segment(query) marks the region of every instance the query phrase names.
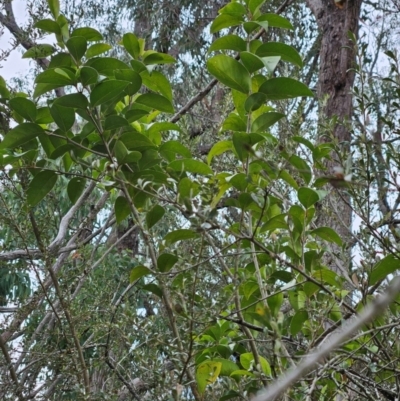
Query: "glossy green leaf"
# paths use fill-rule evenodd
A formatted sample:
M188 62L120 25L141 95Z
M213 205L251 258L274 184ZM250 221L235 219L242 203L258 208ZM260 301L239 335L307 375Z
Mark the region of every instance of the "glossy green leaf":
M164 215L165 214L165 210L162 206L158 205L155 205L146 215L146 222L148 229L152 228Z
M316 280L325 285L330 285L334 286L338 288L342 288L342 279L333 271L327 268L320 268L312 273L312 277L316 279Z
M339 235L332 228L328 227L319 227L315 229L310 231L310 235L315 235L329 242L335 243L340 246L344 243L343 242Z
M207 61L207 67L210 73L215 77L222 83L227 86L231 88L247 94L251 88L251 80L250 75L247 69L240 63L234 59L230 57L223 55L218 55L211 58Z
M225 28L226 28L239 25L243 22L243 17L239 15L223 14L221 14L215 18L212 23L210 29L210 33L213 34Z
M54 33L60 35L61 35L61 29L59 25L58 25L56 21L49 19L38 20L34 25L34 27L43 31L50 33Z
M250 52L244 51L243 50L240 54L241 61L248 71L248 72L253 73L265 67L263 60L254 54Z
M17 126L8 132L0 144L0 150L8 148L12 149L20 146L41 135L46 133L39 125L32 123L22 123Z
M114 148L114 154L116 158L119 165L123 164L123 162L128 153L128 150L124 144L121 140L117 140L115 143Z
M264 104L265 104L267 98L265 94L257 92L252 94L247 98L244 106L246 111L250 113L253 111L257 110Z
M305 323L308 319L308 312L304 310L300 310L295 313L291 320L290 327L290 331L291 335L295 336L299 333L305 324Z
M131 69L128 65L121 61L117 59L110 57L96 57L98 58L93 58L87 61L85 65L93 68L100 74L109 77L114 77L114 71L116 70Z
M136 99L136 103L142 104L144 105L155 109L161 111L168 113L172 113L174 112L174 108L170 100L163 96L158 94L152 93L148 93L141 95Z
M285 116L286 115L276 112L269 112L261 115L254 121L251 127L251 131L254 132L266 132L268 129L270 127Z
M106 117L104 125L105 130L112 130L124 127L128 127L130 126L128 120L127 120L121 116L117 115L113 115Z
M176 159L176 154L178 154L185 158L191 158L192 156L190 150L183 145L182 143L178 141L172 140L173 141L168 141L162 144L159 149L159 153L168 161L172 161Z
M212 43L208 50L209 53L213 51L226 50L231 50L239 52L241 51L245 51L247 46L246 47L246 42L240 37L236 35L232 34L230 34L217 39Z
M97 43L92 45L86 50L85 55L85 57L88 59L99 55L104 53L113 48L112 47L112 46L106 43Z
M280 28L293 30L294 28L292 24L291 24L289 20L279 15L271 13L261 15L258 19L258 21L267 21L270 28L271 27Z
M47 171L42 171L35 175L33 179L30 183L27 190L27 200L28 206L32 207L36 205L51 191L55 184L57 180L57 176L56 172L45 170Z
M240 362L244 369L249 370L251 367L254 361L254 357L252 353L248 352L249 353L244 353L240 355Z
M247 10L245 6L244 5L240 3L235 1L230 1L232 2L229 2L218 11L219 14L225 14L232 15L243 16L247 14ZM247 4L247 0L245 1Z
M141 278L148 275L152 274L151 270L145 266L136 266L131 270L130 277L130 283L132 283Z
M86 97L81 93L73 93L71 94L65 95L56 99L53 104L57 104L57 105L66 107L75 108L85 109L87 108L89 103Z
M236 151L240 160L244 160L249 154L253 153L252 147L257 143L264 140L264 137L256 133L250 133L250 134L239 132L234 132L232 138L233 144Z
M228 359L218 358L213 358L212 362L216 362L221 363L221 370L219 375L222 376L228 376L228 377L235 371L239 370L239 366L235 363L232 361Z
M49 107L41 107L37 109L37 114L36 121L34 121L38 124L48 124L54 121L51 115Z
M382 280L386 278L400 268L400 262L399 258L391 254L386 256L375 265L369 274L369 285L373 285Z
M309 208L310 207L320 200L318 193L314 190L310 188L304 187L303 187L298 190L298 198L301 203L305 208Z
M196 238L200 235L198 233L192 230L188 229L178 229L167 234L164 238L165 243L166 245L170 245L174 243L179 241L192 239Z
M84 37L80 36L73 36L66 42L66 46L71 54L75 60L79 62L84 55L87 49L87 41Z
M199 365L196 369L196 380L199 393L202 394L204 393L207 385L214 383L217 379L220 373L222 365L220 362L205 361Z
M56 18L59 16L59 12L60 8L59 0L47 0L48 5L52 15L53 15L54 18Z
M25 119L29 121L34 122L36 119L37 114L36 105L30 100L23 97L15 97L11 99L10 98L9 105L12 110L16 111L17 113Z
M173 161L169 165L170 168L176 171L182 172L186 172L204 175L212 175L213 171L208 165L200 161L188 158L189 159L181 159Z
M53 117L54 121L57 125L64 133L71 129L75 121L75 112L73 108L61 106L57 104L53 104L50 110L51 116Z
M85 66L79 70L79 72L80 80L83 86L87 86L89 85L96 84L99 76L97 71L93 68Z
M232 141L228 140L224 141L221 141L214 144L207 156L207 162L210 166L212 160L214 157L219 155L228 151L232 151L233 149L233 145Z
M141 77L142 77L143 83L146 87L155 92L159 92L160 94L164 96L172 102L172 90L171 85L168 79L161 73L157 71L153 71L150 76L147 70L144 72L140 73Z
M265 375L270 377L272 373L270 365L266 359L264 357L260 356L259 358L261 367L262 370Z
M235 131L242 132L246 131L246 123L238 114L234 113L230 113L223 123L222 128L223 131Z
M86 41L98 41L103 39L103 36L95 29L88 27L84 27L80 28L76 28L71 34L71 37L82 37L86 39Z
M111 80L101 82L94 87L90 95L90 102L93 107L97 106L113 99L117 97L122 97L124 90L128 84L128 81Z
M76 81L74 74L70 71L64 68L56 68L52 69L49 69L39 74L35 79L35 83L39 84L39 83L59 85L57 86L60 87L67 85L74 85Z
M86 184L86 179L82 177L73 177L69 182L67 188L67 193L70 200L74 205L83 192L85 188Z
M311 180L312 176L312 172L311 169L307 163L307 162L297 155L292 155L288 160L292 166L294 166L305 181L307 185Z
M172 254L167 253L163 253L158 257L157 261L157 265L158 269L162 272L166 272L170 271L173 266L175 265L178 260L178 257Z
M122 41L123 45L129 54L135 59L139 58L140 52L140 46L137 36L132 33L127 33L123 35L123 37Z
M303 67L303 61L296 49L291 46L278 42L267 42L258 47L256 53L257 56L262 57L280 56L283 61L289 62L299 67Z
M175 58L168 54L156 52L154 51L148 51L143 54L143 63L146 65L152 65L157 64L155 65L164 64L169 64L174 63L176 62Z
M131 212L130 204L128 200L123 196L119 196L116 200L114 206L114 208L116 219L117 224L119 224L129 216Z
M36 59L41 58L45 58L49 56L55 52L56 50L52 45L46 44L39 44L32 47L23 54L22 58L31 58Z
M308 87L302 83L294 79L285 77L280 77L276 78L272 78L263 83L259 89L259 92L265 93L268 99L273 100L280 100L293 98L300 97L313 97L314 95L312 91Z

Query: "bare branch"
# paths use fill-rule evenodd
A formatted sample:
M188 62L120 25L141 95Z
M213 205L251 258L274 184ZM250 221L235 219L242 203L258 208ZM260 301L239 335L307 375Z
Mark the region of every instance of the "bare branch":
M384 294L380 296L371 304L367 307L359 317L349 320L347 324L338 329L324 341L315 350L310 352L297 367L291 370L285 375L279 378L261 394L256 397L253 401L273 401L292 385L302 378L313 368L333 351L339 347L347 339L364 325L372 320L378 315L383 313L386 308L397 296L400 290L400 277L396 277L386 289Z

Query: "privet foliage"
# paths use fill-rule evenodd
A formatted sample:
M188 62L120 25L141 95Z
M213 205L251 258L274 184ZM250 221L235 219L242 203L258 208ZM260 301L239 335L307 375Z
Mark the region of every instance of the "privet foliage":
M267 40L269 27L291 31L292 24L281 16L262 12L263 1L233 1L224 6L210 25L211 34L220 33L208 50L207 70L227 92L228 111L208 155L198 155L186 140L184 127L176 122L183 113L175 109L172 85L162 69L175 61L172 56L146 48L144 40L131 33L123 34L116 53L97 30L88 26L71 29L56 0L48 0L51 17L37 21L36 28L55 35L56 46L43 44L31 47L22 57L49 60L48 68L36 75L32 94L11 91L4 80L0 80L2 139L0 144L1 196L0 303L11 312L2 318L0 399L121 400L125 399L184 400L211 400L248 399L321 343L338 326L361 310L399 269L394 208L388 205L386 215L378 202L396 203L387 194L398 190L396 173L399 162L396 142L373 139L364 122L354 128L354 152L334 177L323 173L325 162L341 149L338 143L317 141L299 132L281 139L279 130L290 116L281 112L288 103L293 110L315 94L304 84L276 67L286 63L302 69L303 59L290 44ZM355 399L387 397L396 393L398 362L398 307L395 303L389 311L348 341L339 351L287 392L292 399L329 400L342 393ZM334 191L350 193L354 210L363 222L353 244L346 243L332 228L315 225L320 203ZM364 115L375 105L361 87L356 92L359 114ZM363 259L352 266L341 266L342 257L355 245ZM326 266L327 256L344 270L340 276ZM392 96L399 96L397 77L387 81ZM397 134L396 122L388 118L380 123ZM396 56L391 52L392 76L398 77ZM357 65L360 82L365 81L361 65ZM329 244L343 251L332 255ZM351 182L351 158L356 165ZM259 29L268 31L261 41ZM393 116L399 109L394 102Z

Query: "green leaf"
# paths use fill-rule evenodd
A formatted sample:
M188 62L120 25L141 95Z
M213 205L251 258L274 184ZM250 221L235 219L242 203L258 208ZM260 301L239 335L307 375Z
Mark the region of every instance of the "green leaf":
M218 55L211 58L207 61L207 67L210 73L218 79L222 83L227 86L231 88L247 94L251 88L251 78L249 73L247 69L240 63L234 59L230 57L223 55Z
M261 368L263 372L266 376L271 376L272 371L271 370L270 364L268 362L264 357L261 356L259 357Z
M326 284L334 286L338 288L342 288L341 278L333 271L329 269L325 268L321 268L313 272L312 277L314 278L321 283L326 285Z
M174 108L170 100L163 96L158 94L152 93L148 93L141 95L136 99L136 103L142 104L144 105L155 109L161 111L168 113L172 113L174 112Z
M146 51L143 55L143 63L146 65L152 65L156 64L157 65L164 64L168 64L175 63L176 62L175 58L169 55L170 54L161 53L153 51Z
M258 47L256 51L256 56L263 57L280 56L282 60L289 62L299 67L303 67L303 61L296 49L291 46L278 42L267 42Z
M104 43L97 43L92 45L86 50L85 57L88 59L97 56L106 52L111 49L112 49L112 46L108 44Z
M107 130L112 130L124 127L129 127L130 125L128 121L124 118L118 115L112 115L105 118L104 129Z
M162 206L158 205L155 205L146 215L146 222L148 229L152 228L164 215L165 214L165 210Z
M273 100L280 100L293 98L300 97L313 97L314 95L312 91L308 87L302 83L294 79L285 77L280 77L276 78L272 78L264 82L259 89L259 92L265 93L268 99Z
M207 156L207 162L210 166L212 160L214 157L219 155L228 151L233 151L233 145L232 141L228 140L224 141L221 141L214 144Z
M23 54L22 58L31 58L36 59L41 58L45 58L49 56L55 52L56 50L52 45L46 44L39 44L37 45L32 47Z
M320 200L318 193L316 191L306 187L303 187L298 190L298 198L299 200L305 208L309 208L310 207Z
M36 121L34 121L38 124L48 124L54 121L50 113L50 111L49 107L42 107L37 109L37 114Z
M130 274L130 283L132 283L144 276L146 276L152 274L151 270L145 266L141 265L142 266L137 266L133 268Z
M260 21L267 21L269 26L269 27L273 27L287 29L293 30L294 28L290 21L283 17L279 15L271 13L267 13L260 16L257 20Z
M178 257L174 255L167 253L163 253L158 257L157 262L157 266L160 271L165 273L166 272L170 271L173 266L175 265L178 260Z
M228 377L235 371L239 370L239 366L237 364L230 360L221 358L215 358L211 361L221 363L221 367L220 376L228 376Z
M50 11L54 18L58 18L59 14L60 7L59 0L47 0L48 5L50 9Z
M268 128L274 124L282 118L286 116L285 115L277 112L269 112L263 114L256 119L253 123L251 127L251 131L254 132L266 132Z
M166 77L161 73L157 71L153 71L151 76L147 70L145 72L141 72L140 74L142 78L144 85L151 90L155 92L159 92L160 94L164 96L172 102L172 89L170 83Z
M140 45L138 40L136 36L132 33L127 33L123 35L123 37L122 41L123 45L129 54L135 59L139 58L140 52Z
M176 242L183 240L187 240L195 238L196 238L200 235L198 233L192 230L188 229L178 229L167 234L164 238L164 240L166 245L170 245Z
M300 310L295 313L291 320L290 327L290 331L291 335L295 336L296 335L300 332L308 318L308 312L304 310Z
M84 55L87 49L87 42L85 38L81 36L73 36L66 42L66 46L71 54L75 60L76 61L80 61L81 59Z
M71 37L81 37L85 38L86 41L98 41L103 39L103 36L95 29L87 27L82 27L84 28L78 28L74 30L71 34Z
M204 393L207 385L214 383L217 379L220 373L222 365L220 362L205 361L198 365L196 371L196 380L198 388L199 393L202 394Z
M236 35L230 34L217 39L212 43L208 50L209 53L213 51L226 50L231 50L240 52L241 51L245 51L246 49L246 43L243 39Z
M64 133L71 129L75 121L75 110L69 107L64 107L53 103L52 107L50 109L51 116L53 117L54 121L58 126Z
M70 200L74 205L83 192L85 188L86 184L86 179L82 177L73 177L69 182L67 188L67 193Z
M258 109L264 104L265 104L267 98L265 94L257 92L252 94L247 98L244 106L246 111L250 113Z
M0 150L8 148L12 149L20 146L41 135L46 133L39 125L32 123L22 123L8 132L0 144Z
M57 174L53 171L42 171L35 175L35 176L30 183L27 190L27 202L30 207L32 207L36 205L51 191L55 184L57 180Z
M248 6L250 11L253 16L258 12L260 7L265 3L265 0L249 0L248 2Z
M35 83L40 84L38 83L53 84L58 86L56 87L61 87L67 85L74 85L76 81L73 73L65 68L56 68L52 69L49 69L39 74L35 79Z
M110 57L100 57L96 58L93 58L87 61L85 65L93 68L100 74L109 77L114 77L114 71L116 70L131 69L128 65L121 61L117 59Z
M191 159L181 159L171 162L169 165L170 168L176 171L182 172L186 172L204 175L212 175L213 173L212 169L209 166L202 162L197 160Z
M130 215L131 211L130 204L128 200L123 196L119 196L116 200L114 206L115 213L116 219L117 224L119 224L126 218Z
M261 58L265 66L270 74L272 74L280 60L280 57L278 56L271 56L269 57L263 57Z
M234 132L232 138L232 142L240 160L244 160L248 155L248 154L253 152L252 147L257 143L264 140L265 138L259 134L255 133L251 133L249 134L241 132Z
M384 279L389 275L393 273L400 268L400 260L394 255L390 254L385 257L376 264L373 268L369 274L369 285L373 285Z
M248 71L248 72L253 73L265 67L263 60L257 56L250 52L244 51L243 50L240 54L241 61Z
M328 227L319 227L315 229L310 231L310 235L315 235L329 242L335 243L340 246L342 246L343 242L339 235L332 228Z
M210 33L213 34L225 28L226 28L239 25L243 22L243 16L239 15L221 14L215 18L212 23L210 29Z
M61 35L61 29L57 22L53 20L49 19L38 20L34 25L34 27L43 31L56 34Z
M240 356L240 362L244 369L249 370L251 367L254 361L254 357L252 353L248 352L250 353L242 353Z
M94 87L90 95L90 102L93 107L98 106L117 97L122 97L125 89L128 84L128 81L110 80L101 82Z
M312 173L310 168L306 161L304 160L300 157L296 155L292 155L288 160L298 171L307 184L309 183L312 177Z
M185 147L181 142L173 140L164 143L160 146L159 151L160 155L162 155L166 160L171 161L175 160L176 158L176 154L178 154L184 157L185 158L191 158L192 156L190 150Z
M36 119L37 114L36 105L30 100L23 97L15 97L9 100L9 106L21 116L27 120L34 122Z
M242 132L246 131L246 123L238 114L234 113L230 113L223 123L222 130L225 131L235 131Z
M81 93L75 93L71 94L65 95L56 99L53 104L57 104L57 105L66 107L75 108L85 109L87 108L89 103L86 97Z
M90 67L84 66L79 70L79 74L80 80L83 86L87 86L92 84L96 84L98 80L98 73L95 69Z

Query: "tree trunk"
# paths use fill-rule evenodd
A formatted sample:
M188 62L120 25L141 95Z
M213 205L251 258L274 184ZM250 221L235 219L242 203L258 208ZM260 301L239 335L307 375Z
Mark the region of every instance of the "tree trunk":
M348 127L348 123L351 119L353 110L351 90L354 82L355 74L351 69L354 67L355 59L354 45L348 37L349 30L357 38L362 0L348 0L337 4L334 0L307 0L307 4L312 11L322 34L322 40L320 52L320 66L318 84L318 95L320 102L320 115L321 121L335 117L337 122L334 128L333 138L321 134L320 141L329 141L333 140L337 143L342 154L347 154L350 150L351 134ZM318 226L328 226L335 230L342 238L344 242L348 242L352 219L352 214L349 197L342 190L333 188L318 216ZM346 255L340 255L341 250L337 245L330 248L333 253L340 257L335 260L326 260L329 267L341 276L347 276L348 270L348 261L350 254L350 248ZM332 154L332 160L327 163L327 174L332 175L335 167L344 167L337 154ZM340 259L342 263L338 263Z

